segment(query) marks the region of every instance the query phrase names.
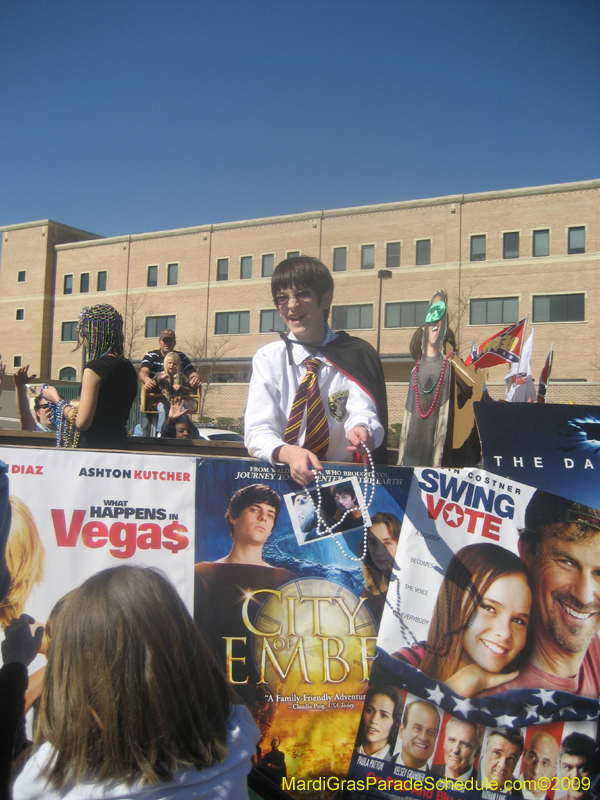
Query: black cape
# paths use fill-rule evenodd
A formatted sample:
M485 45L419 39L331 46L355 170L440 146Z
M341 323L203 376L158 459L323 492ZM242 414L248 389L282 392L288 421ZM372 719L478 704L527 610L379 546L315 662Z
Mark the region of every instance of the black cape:
M372 399L375 403L379 420L384 430L384 437L382 443L373 453L374 464L388 464L387 453L388 410L385 379L381 362L376 350L367 342L357 337L351 336L346 331L339 331L335 339L328 344L317 347L302 345L315 355L319 352L338 368L343 373L361 387ZM293 343L284 333L280 335L286 345L291 360L291 347Z

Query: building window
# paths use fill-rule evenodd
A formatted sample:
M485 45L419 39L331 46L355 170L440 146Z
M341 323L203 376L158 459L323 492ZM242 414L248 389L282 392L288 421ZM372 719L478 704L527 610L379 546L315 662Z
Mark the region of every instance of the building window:
M64 381L69 381L76 382L76 369L72 367L63 367L59 372L59 380Z
M69 274L64 276L63 287L63 294L67 295L72 294L73 290L73 275Z
M175 331L176 317L175 315L164 315L160 316L152 316L146 317L145 330L145 338L151 338L158 337L163 330L169 329Z
M260 313L260 333L269 332L283 332L286 330L286 326L282 318L276 310L262 310Z
M287 257L288 259L298 257L300 256L300 251L290 251L287 253Z
M429 265L431 262L431 239L424 239L416 242L416 265Z
M486 235L474 235L470 237L470 261L486 261Z
M562 322L585 321L585 302L584 293L578 294L539 296L533 296L533 323L548 322Z
M70 322L63 322L61 328L61 341L66 342L73 342L77 341L77 321Z
M82 273L80 276L80 293L89 293L89 273Z
M361 305L337 306L332 309L332 326L335 330L350 329L369 329L373 327L373 308L372 304L365 304Z
M97 292L106 291L107 285L107 271L100 271L97 275Z
M361 248L361 269L374 269L375 263L375 245L371 244L372 245L363 245Z
M503 258L506 259L519 257L519 232L503 233Z
M14 355L16 356L13 356L13 367L20 368L22 365L22 356L18 355Z
M533 231L533 240L532 255L535 257L549 256L549 229Z
M147 272L147 287L156 287L158 284L158 265L153 265L148 267Z
M346 271L347 259L347 247L336 247L333 251L333 271Z
M17 278L18 282L25 282L26 280L26 270L22 270L18 271L18 276Z
M391 242L386 244L386 268L394 268L400 266L400 258L401 246L400 242Z
M267 254L262 256L262 269L261 273L262 277L270 277L273 275L274 267L274 254Z
M252 267L253 261L252 256L243 256L240 260L240 279L252 279Z
M495 324L506 324L513 323L518 321L518 297L472 299L470 302L470 325Z
M585 253L585 227L582 226L578 227L572 227L568 229L568 254L581 254Z
M24 310L23 308L19 308L17 309L16 310L16 321L20 321L24 320Z
M234 334L249 334L250 311L243 311L241 312L217 312L215 316L215 335Z
M229 258L221 258L217 260L217 281L224 281L228 280L228 274Z
M418 327L424 324L429 305L429 301L420 301L416 302L388 303L385 307L385 328L411 327Z
M172 263L167 265L167 285L178 285L178 263Z

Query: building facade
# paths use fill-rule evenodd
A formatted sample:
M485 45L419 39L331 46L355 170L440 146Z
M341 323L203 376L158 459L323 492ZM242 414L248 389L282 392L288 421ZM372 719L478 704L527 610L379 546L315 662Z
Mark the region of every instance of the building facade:
M318 256L333 273L335 285L332 319L334 328L349 330L376 345L378 337L389 390L392 421L401 419L412 362L408 344L435 290L444 288L450 299L450 321L462 355L506 325L528 316L535 329L533 371L536 381L552 343L555 351L549 402L600 403L600 297L598 283L600 260L600 180L306 213L107 238L47 220L2 227L0 350L9 370L26 364L43 379L81 380L81 351L74 352L76 321L82 306L106 301L124 312L128 355L136 361L155 346L159 332L167 327L177 330L178 346L213 372L210 405L227 417L243 414L252 354L283 328L270 296L270 278L275 264L292 254ZM493 396L502 396L503 366L489 372Z

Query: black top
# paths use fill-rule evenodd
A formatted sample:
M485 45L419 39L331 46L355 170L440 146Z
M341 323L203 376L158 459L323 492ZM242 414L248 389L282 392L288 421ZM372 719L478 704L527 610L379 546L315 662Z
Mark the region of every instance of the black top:
M158 350L149 351L144 357L141 363L141 368L145 367L148 368L152 377L164 371L164 362L165 356ZM181 363L181 368L183 373L188 376L195 371L194 367L187 355L180 351L173 351L180 357Z
M136 370L128 360L107 354L85 365L101 378L96 410L90 429L81 432L78 446L105 449L127 449L127 423L131 407L137 395L138 381Z

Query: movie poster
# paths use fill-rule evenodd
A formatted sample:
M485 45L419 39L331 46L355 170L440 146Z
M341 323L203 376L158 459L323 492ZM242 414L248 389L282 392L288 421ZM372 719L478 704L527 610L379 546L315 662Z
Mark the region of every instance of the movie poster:
M394 571L399 595L384 610L373 667L348 776L345 797L478 798L497 800L513 796L540 800L589 798L597 762L594 756L600 687L600 511L479 469L445 470L415 469Z
M193 610L193 559L195 514L196 458L175 456L1 447L0 459L8 465L9 494L12 517L7 547L8 570L18 571L18 588L10 592L2 608L2 627L24 611L43 624L57 600L95 573L103 569L125 564L153 566L163 571L174 584L189 609ZM38 656L30 668L30 674L45 664L44 656Z
M250 708L263 734L256 757L257 767L296 797L333 797L336 785L294 789L295 781L344 777L348 767L374 654L379 622L388 597L398 591L392 584L392 569L413 470L391 467L377 468L375 486L362 466L346 464L326 468L317 489L314 485L304 492L289 476L289 472L254 460L209 458L198 460L195 587L195 619L211 644L233 688ZM367 558L361 559L367 529Z

